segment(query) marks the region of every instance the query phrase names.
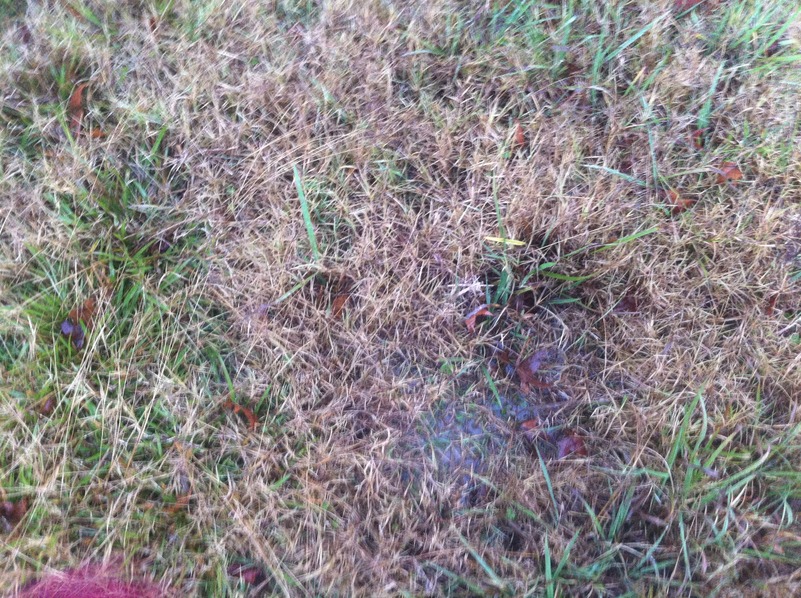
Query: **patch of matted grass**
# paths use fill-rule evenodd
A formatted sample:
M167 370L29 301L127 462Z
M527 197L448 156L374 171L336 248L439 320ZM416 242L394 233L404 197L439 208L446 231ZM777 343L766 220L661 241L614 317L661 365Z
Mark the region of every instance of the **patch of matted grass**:
M20 522L4 519L2 585L11 588L41 571L124 555L129 574L162 581L180 595L705 595L794 593L798 585L801 484L797 414L801 229L798 110L799 11L794 2L706 2L681 15L673 2L367 2L284 0L272 4L173 1L141 5L86 1L32 8L8 21L3 39L0 151L0 500L30 503ZM81 351L59 332L68 313L91 296L98 304ZM540 386L523 389L514 367L541 350L558 357ZM86 81L82 133L75 128L69 97ZM258 588L227 574L231 564L258 567ZM560 433L582 438L587 449L560 459ZM461 318L482 303L491 310L471 334ZM743 180L718 185L723 162L736 163Z

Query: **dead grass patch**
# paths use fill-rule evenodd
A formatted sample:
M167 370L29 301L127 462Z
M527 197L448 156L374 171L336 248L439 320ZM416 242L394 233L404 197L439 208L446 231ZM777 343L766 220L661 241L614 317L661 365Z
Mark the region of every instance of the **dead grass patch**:
M792 593L797 586L801 485L797 418L801 223L797 109L799 10L789 2L709 2L680 17L673 2L351 2L177 2L43 4L10 22L3 33L0 207L0 501L29 500L27 515L3 527L3 586L15 589L38 572L127 555L126 570L191 595L602 595ZM92 326L80 351L59 333L60 322L89 296L98 300ZM553 358L526 393L514 367L543 349ZM82 134L71 127L68 105L76 86L86 82ZM560 433L580 436L588 454L560 455ZM471 333L463 318L482 303L493 306ZM717 180L724 163L737 164L743 179ZM668 189L692 200L677 211ZM520 425L536 418L541 435Z

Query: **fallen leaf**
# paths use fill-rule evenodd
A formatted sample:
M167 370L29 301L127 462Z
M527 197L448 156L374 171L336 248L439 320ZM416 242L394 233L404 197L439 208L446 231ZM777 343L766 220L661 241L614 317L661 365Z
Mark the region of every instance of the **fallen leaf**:
M96 128L91 128L89 132L89 137L93 138L94 139L103 138L105 137L105 133L102 129L95 127Z
M532 418L524 421L520 423L520 428L524 437L529 440L535 440L542 430L540 420L536 418Z
M18 34L20 35L21 41L25 44L29 44L33 42L33 36L30 30L27 25L23 23L18 28Z
M84 301L84 303L70 311L68 318L74 323L82 322L90 330L92 326L92 319L95 313L96 307L96 303L94 298L90 297Z
M480 316L490 316L494 315L489 311L487 304L482 304L473 310L465 317L464 321L467 328L470 333L475 332L476 326L476 318Z
M181 511L186 509L189 505L189 503L191 496L190 494L184 494L178 496L175 503L171 503L164 506L164 511L169 514L175 514Z
M525 133L523 128L519 121L517 121L516 124L514 138L514 146L517 148L524 146L526 141Z
M83 92L89 84L85 82L76 86L69 99L67 112L70 120L70 127L76 135L80 130L82 120L84 115L83 102Z
M510 350L502 347L496 351L494 356L496 360L499 365L507 366L512 364L512 356Z
M64 2L63 5L66 10L73 16L85 22L84 16L69 2Z
M557 458L562 459L570 455L585 457L588 456L588 452L582 436L574 431L570 430L565 432L561 439L557 443Z
M550 352L545 349L536 352L531 356L518 362L516 370L519 378L522 390L527 394L531 387L539 388L543 389L552 387L552 384L544 382L537 378L535 374L538 372L543 362L548 356Z
M47 397L39 403L38 409L39 413L46 416L50 416L55 409L56 405L56 401L55 396L51 394L51 395Z
M780 41L776 41L769 46L765 51L765 55L768 57L772 57L780 52L782 48Z
M69 338L76 349L79 350L84 346L86 330L91 329L96 307L95 299L90 297L81 305L75 308L69 312L67 319L62 322L60 328L61 334Z
M778 299L778 294L773 294L769 299L765 307L764 312L766 316L772 316L775 310L775 306Z
M718 170L717 181L718 184L733 183L743 178L743 173L734 162L723 162Z
M149 251L150 255L155 256L159 256L167 252L172 246L172 242L166 238L157 238L150 246Z
M223 408L228 409L238 416L242 416L248 421L248 429L255 430L257 426L258 420L256 416L252 410L246 407L239 405L228 399L223 404Z
M696 200L683 197L677 191L670 189L667 194L670 204L672 204L671 213L673 215L677 215L682 213L692 207L696 202Z
M264 572L260 567L252 565L232 564L227 569L227 574L233 577L238 577L248 585L256 585L262 583L267 578Z
M636 297L631 293L627 293L617 304L614 308L614 311L620 313L634 313L639 311L639 303Z
M16 502L10 501L5 501L0 504L0 517L3 517L10 524L14 525L20 522L24 517L28 510L28 498L22 498Z
M519 291L514 294L510 303L510 307L516 311L521 312L529 312L534 310L538 305L538 295L534 293L533 289L531 287L527 287Z
M699 150L704 148L705 144L705 139L704 135L705 133L705 129L696 129L691 135L691 140L694 148Z
M334 319L340 319L345 305L349 298L349 294L338 294L334 299L332 303L331 316Z

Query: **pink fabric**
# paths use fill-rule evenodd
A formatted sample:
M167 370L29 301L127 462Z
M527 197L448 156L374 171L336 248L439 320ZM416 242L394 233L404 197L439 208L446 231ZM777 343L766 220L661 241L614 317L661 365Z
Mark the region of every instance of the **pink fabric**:
M121 580L110 572L100 568L87 566L80 568L49 576L30 585L21 592L18 598L163 598L167 595L155 585L136 582L128 583Z

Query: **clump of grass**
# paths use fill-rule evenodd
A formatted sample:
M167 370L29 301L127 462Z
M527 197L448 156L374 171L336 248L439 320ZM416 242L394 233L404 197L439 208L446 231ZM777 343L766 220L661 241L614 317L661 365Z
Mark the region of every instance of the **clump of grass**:
M19 521L4 520L2 585L13 589L40 572L125 555L128 575L168 584L179 595L346 594L633 595L795 592L799 537L798 342L801 233L797 121L798 9L792 2L704 3L681 16L670 2L487 2L286 2L276 4L155 2L146 9L81 2L18 13L3 24L0 157L0 501L30 505ZM546 383L524 392L514 366L539 350L560 356ZM70 310L92 297L98 309L80 351L58 329ZM76 85L87 81L83 134L73 126L66 107ZM560 430L581 436L588 452L560 458L551 441ZM462 319L481 303L493 306L471 334ZM744 179L717 184L722 163L736 163ZM536 419L547 432L535 438L520 423ZM691 199L676 210L670 191Z

